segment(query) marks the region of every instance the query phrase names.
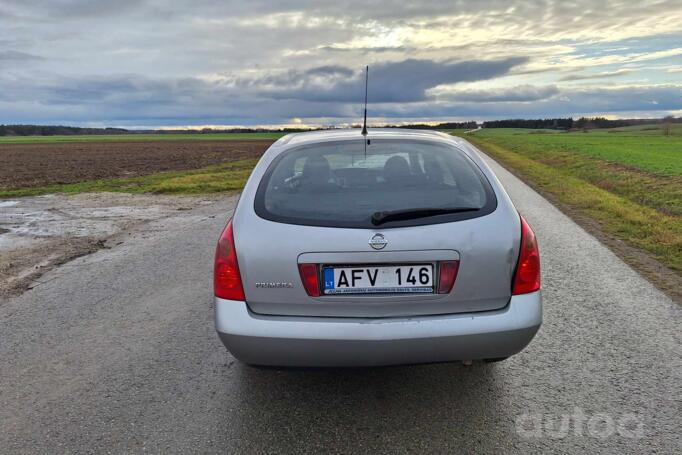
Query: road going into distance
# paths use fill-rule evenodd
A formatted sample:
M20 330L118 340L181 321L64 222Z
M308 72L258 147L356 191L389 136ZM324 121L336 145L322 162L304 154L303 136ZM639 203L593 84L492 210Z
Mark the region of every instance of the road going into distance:
M588 453L679 453L682 449L682 309L534 191L494 163L495 171L538 235L543 262L545 321L537 337L523 353L499 364L446 364L368 369L295 370L257 369L239 363L225 351L214 331L212 319L212 260L215 243L236 199L232 197L145 225L110 242L112 247L67 263L43 276L35 288L0 304L0 453L193 453L361 451L397 452L426 451L521 453L541 452Z

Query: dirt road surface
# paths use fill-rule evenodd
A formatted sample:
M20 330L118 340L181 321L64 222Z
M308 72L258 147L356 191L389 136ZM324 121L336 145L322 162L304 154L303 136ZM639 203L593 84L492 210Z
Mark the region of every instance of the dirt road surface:
M355 370L257 370L239 363L224 350L213 330L211 274L214 243L236 199L230 198L148 223L134 230L124 243L77 259L46 274L32 291L0 303L0 445L3 453L49 452L90 453L271 453L305 452L602 453L680 453L682 428L682 310L595 239L515 177L494 166L509 193L537 232L543 259L545 324L526 351L500 364L451 364Z

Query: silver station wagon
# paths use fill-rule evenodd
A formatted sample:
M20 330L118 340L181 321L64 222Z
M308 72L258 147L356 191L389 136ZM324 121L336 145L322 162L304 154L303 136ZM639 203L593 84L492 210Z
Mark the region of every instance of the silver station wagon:
M370 129L365 137L357 130L335 130L287 135L272 145L260 160L248 180L232 217L219 239L214 263L215 325L222 342L235 357L248 364L286 366L368 366L432 362L504 359L524 349L535 335L542 321L539 251L534 233L518 212L493 172L468 142L442 133L396 129Z

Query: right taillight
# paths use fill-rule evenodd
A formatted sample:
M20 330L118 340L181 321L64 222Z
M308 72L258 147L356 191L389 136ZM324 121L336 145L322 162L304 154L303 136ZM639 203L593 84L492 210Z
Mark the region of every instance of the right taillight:
M214 295L223 299L241 301L245 301L245 297L240 274L235 247L234 240L232 220L230 220L221 235L216 249L214 267Z
M454 285L457 276L459 265L459 261L441 261L439 268L439 275L438 294L445 294L450 293Z
M521 226L521 238L520 251L515 273L512 294L516 295L534 292L539 290L541 286L541 276L539 251L537 241L534 233L524 218L520 216Z

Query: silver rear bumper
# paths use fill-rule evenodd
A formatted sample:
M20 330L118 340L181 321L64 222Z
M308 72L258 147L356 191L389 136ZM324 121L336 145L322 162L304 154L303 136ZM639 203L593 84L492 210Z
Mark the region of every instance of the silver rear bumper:
M541 291L535 293L513 296L505 309L476 313L416 317L363 319L347 318L266 316L252 313L246 303L215 298L215 323L219 336L227 348L235 357L249 364L288 366L371 366L497 358L510 356L519 352L531 341L542 322Z

